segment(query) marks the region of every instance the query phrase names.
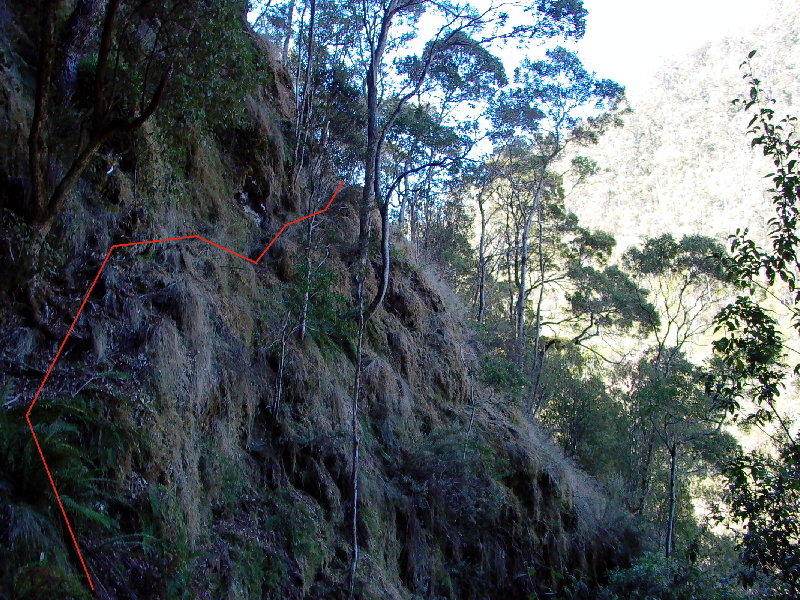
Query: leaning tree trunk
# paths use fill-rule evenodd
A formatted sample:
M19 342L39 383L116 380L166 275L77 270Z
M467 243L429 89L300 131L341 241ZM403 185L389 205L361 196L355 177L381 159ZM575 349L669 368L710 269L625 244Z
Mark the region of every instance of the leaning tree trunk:
M365 317L368 320L382 303L388 288L390 269L390 245L391 225L389 219L389 202L387 197L386 202L382 202L380 207L381 215L381 257L382 261L381 268L381 280L379 283L379 291L367 309ZM376 182L379 176L376 173Z

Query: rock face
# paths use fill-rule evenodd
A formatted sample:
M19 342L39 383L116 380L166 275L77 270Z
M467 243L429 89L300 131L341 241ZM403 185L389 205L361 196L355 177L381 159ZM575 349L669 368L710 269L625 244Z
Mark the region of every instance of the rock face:
M289 228L257 266L194 239L118 249L104 270L32 415L100 598L345 598L351 545L351 405L355 372L354 263L359 189L346 186L328 212L316 218L309 251L306 223ZM411 260L399 239L386 301L365 329L357 537L361 545L356 588L358 598L527 598L535 592L587 599L607 569L623 561L637 541L625 516L517 410L474 381L476 343L459 320L458 301L431 272ZM310 187L292 180L287 161L291 122L289 77L273 62L273 82L248 100L248 121L224 132L195 122L176 149L170 126L154 118L140 131L109 143L86 172L48 238L35 283L16 266L29 229L18 207L26 186L23 148L31 113L30 51L17 53L12 44L25 44L24 28L12 13L0 15L9 34L2 43L0 161L0 271L0 385L4 407L0 412L0 556L0 598L91 597L23 417L26 409L111 244L196 234L255 258L283 224L306 213ZM318 184L314 201L324 205L338 182L333 178ZM306 336L301 340L297 323L308 290ZM376 253L365 288L376 291L379 261Z

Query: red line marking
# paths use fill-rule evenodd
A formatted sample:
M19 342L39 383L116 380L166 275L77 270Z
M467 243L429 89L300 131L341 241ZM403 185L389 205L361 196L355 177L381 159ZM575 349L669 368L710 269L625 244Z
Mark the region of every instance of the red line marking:
M272 239L261 254L254 260L198 235L184 236L119 244L115 244L110 247L76 314L27 411L25 417L55 496L81 564L91 589L95 590L93 582L58 491L37 436L29 416L35 405L79 318L113 251L118 248L147 244L195 239L200 240L254 264L258 264L273 244L289 226L309 218L324 213L328 209L344 184L341 180L325 208L285 224Z

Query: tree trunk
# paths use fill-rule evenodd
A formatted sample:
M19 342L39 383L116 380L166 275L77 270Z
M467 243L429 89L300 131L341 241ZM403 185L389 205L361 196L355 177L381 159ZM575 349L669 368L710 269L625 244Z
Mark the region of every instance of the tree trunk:
M292 30L295 4L295 0L291 0L287 10L286 19L286 30L284 36L281 58L284 65L286 65L288 58L288 51L293 32Z
M378 127L377 123L378 103L378 72L382 59L385 42L385 34L382 27L381 36L371 56L366 78L367 96L367 145L364 166L365 172L359 219L359 236L358 247L359 257L366 266L368 241L369 213L375 200L375 191L378 162Z
M307 235L305 253L306 253L305 262L305 268L306 268L302 302L299 329L299 340L304 341L307 331L307 327L312 275L311 271L312 267L311 252L313 237L313 222L316 217L311 217L307 226Z
M367 145L365 161L365 177L360 210L358 255L362 263L365 277L368 265L369 212L376 202L382 212L382 242L383 278L378 296L370 305L364 316L368 320L381 302L385 294L388 277L389 261L388 198L385 206L380 200L380 174L381 136L378 126L378 76L387 42L391 21L394 15L394 2L390 2L389 8L384 12L378 37L371 53L367 77Z
M480 213L480 228L479 249L478 296L478 305L477 320L479 324L483 324L485 317L486 299L485 294L485 290L487 271L486 246L486 236L487 222L482 194L478 196L478 205Z
M71 166L50 195L48 193L45 176L47 152L45 133L48 121L48 109L55 50L55 12L61 2L57 0L51 0L43 7L41 48L35 105L29 140L29 167L32 185L32 221L42 242L47 235L69 192L75 184L101 145L113 135L119 132L132 131L142 126L152 115L160 101L170 75L169 71L164 73L149 103L140 114L128 120L117 118L107 120L105 100L106 76L113 39L113 32L120 0L109 0L104 19L95 74L91 132L88 141L79 151ZM35 256L39 251L38 247L32 250Z
M542 309L544 289L545 270L543 246L543 211L541 203L537 197L538 245L538 262L540 282L535 318L534 331L534 356L533 373L532 398L536 396L538 389L545 358L545 349L541 346L542 329L541 325L542 319Z
M28 162L31 184L31 205L29 213L33 221L37 222L43 219L47 201L47 187L45 179L47 149L45 132L48 124L51 81L54 67L56 45L55 26L55 13L60 4L60 0L46 0L41 8L38 71L34 109L28 141Z
M302 86L299 90L297 96L294 158L295 178L299 175L299 170L304 161L306 146L309 135L309 125L312 117L313 107L312 99L314 94L312 87L312 65L314 58L314 40L316 20L316 0L310 0L310 10L307 39L306 62Z
M520 250L519 265L517 277L517 284L515 310L515 336L517 344L517 363L521 366L523 363L525 344L524 334L525 318L525 308L527 296L527 272L529 237L532 214L529 212L526 216L521 235L520 242Z
M97 30L97 18L104 4L103 0L78 0L68 20L64 33L58 45L58 66L56 70L57 84L61 92L67 95L73 95L77 81L78 64L85 53L90 40Z
M670 460L669 499L668 515L667 517L665 541L665 556L668 560L673 554L676 503L676 474L677 452L677 444L673 443L669 448Z
M641 514L644 508L649 488L650 474L650 466L652 462L652 456L654 448L654 434L652 427L648 433L647 444L644 456L639 462L639 472L634 475L638 478L633 484L633 493L635 500L631 507L631 512L636 515Z
M517 290L515 322L515 329L517 344L517 360L520 367L524 367L525 339L525 309L527 302L527 282L529 245L530 231L534 215L539 214L541 183L538 183L532 206L525 211L525 218L520 240L520 248L519 267L517 281Z
M288 326L290 317L287 315L286 321L284 323L281 333L281 346L278 372L276 375L276 389L273 401L273 419L277 420L282 397L283 383L283 377L285 362L287 335Z
M404 230L406 217L405 215L410 195L410 189L408 177L405 177L403 181L404 190L401 199L398 218L398 229L401 235L404 234ZM411 161L409 157L405 164L405 170L408 171L411 167Z
M351 404L352 480L351 525L352 535L352 549L348 588L348 599L352 600L354 596L355 581L359 552L358 525L358 498L359 458L360 437L359 432L359 404L362 386L361 382L363 351L363 337L365 324L363 281L359 275L357 290L359 310L358 315L358 336L353 399Z
M469 438L470 438L473 427L476 410L476 398L475 394L474 385L471 379L470 380L471 411L470 418L468 428L465 439L463 451L462 460L466 460Z
M381 203L381 256L382 260L381 271L381 280L378 293L369 306L366 313L365 318L369 320L383 301L388 288L390 269L390 245L391 225L389 221L389 214L388 197L386 201Z

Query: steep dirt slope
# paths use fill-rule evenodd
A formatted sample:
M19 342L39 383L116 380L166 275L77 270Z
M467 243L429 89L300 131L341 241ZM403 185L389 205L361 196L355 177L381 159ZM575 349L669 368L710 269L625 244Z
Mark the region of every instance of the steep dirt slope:
M354 376L353 243L357 235L356 188L346 187L328 212L316 219L311 251L307 256L304 226L289 229L257 267L196 240L117 250L100 279L32 416L101 598L339 598L345 595L350 548L351 458L351 398ZM568 596L591 597L590 586L636 544L623 515L516 410L473 382L475 342L460 323L457 302L433 274L413 263L398 241L387 302L367 327L359 428L362 440L358 531L362 546L356 587L359 598L527 598L530 593L562 590ZM304 214L307 195L291 182L286 161L291 115L288 78L274 63L272 85L251 99L247 125L222 132L193 123L177 142L157 117L142 130L105 146L81 181L50 237L35 293L35 310L16 261L30 233L17 209L25 189L24 143L31 110L31 81L24 60L3 43L0 119L2 146L0 352L0 389L3 393L0 483L0 556L0 598L88 597L83 575L22 417L108 248L114 243L196 234L255 257L283 223ZM313 282L307 336L301 341L294 329L308 276ZM319 185L318 198L326 200L337 184L334 178ZM374 271L367 284L370 294L377 285Z

